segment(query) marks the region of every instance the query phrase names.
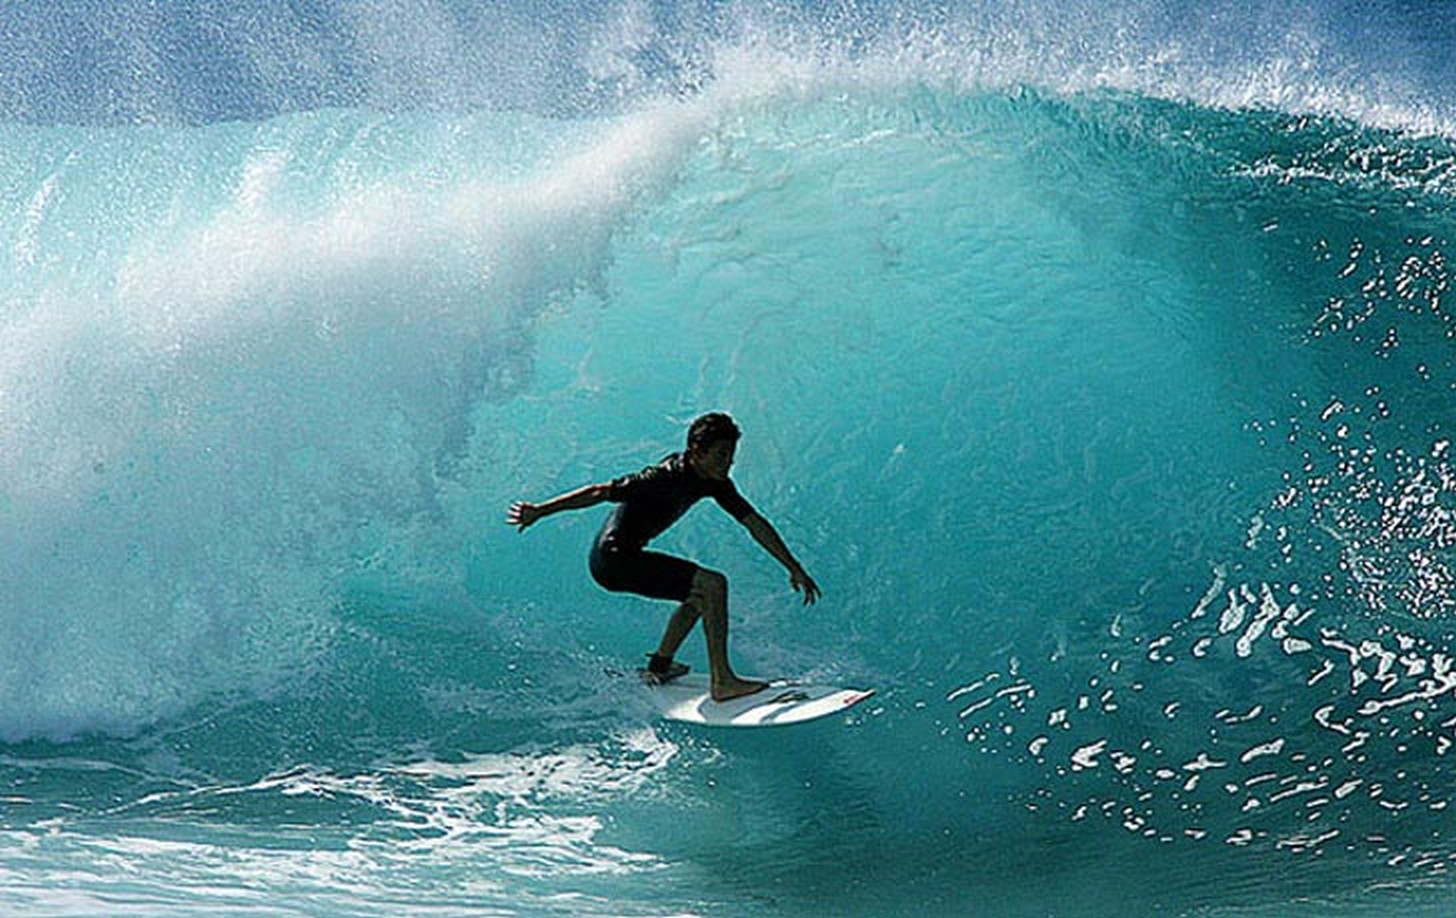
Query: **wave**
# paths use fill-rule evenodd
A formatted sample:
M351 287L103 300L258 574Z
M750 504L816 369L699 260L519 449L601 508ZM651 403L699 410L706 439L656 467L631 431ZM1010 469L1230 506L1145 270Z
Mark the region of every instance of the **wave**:
M663 9L632 3L570 25L596 42L570 58L617 88L581 112L330 110L192 127L6 127L11 266L1 284L6 343L0 355L4 674L6 740L145 730L217 698L301 695L360 661L336 657L353 628L390 635L394 618L443 617L451 634L486 627L548 642L530 604L557 584L571 540L504 544L484 527L516 492L614 472L672 445L677 432L632 413L606 424L605 405L678 419L726 401L761 428L755 498L800 521L798 534L847 592L847 613L903 665L823 622L798 633L769 613L771 584L750 578L740 612L760 666L793 666L791 647L818 642L830 676L859 669L900 681L933 664L919 646L952 609L1011 644L1031 639L998 619L1038 618L1038 583L1110 564L1109 530L1152 570L1170 549L1190 582L1225 561L1284 470L1239 434L1251 418L1288 414L1284 391L1325 399L1324 353L1291 345L1281 328L1310 328L1310 302L1357 296L1399 250L1421 259L1403 289L1439 293L1439 241L1452 159L1443 140L1374 131L1371 124L1443 131L1444 111L1396 68L1348 79L1362 53L1314 7L1283 20L1191 33L1177 10L1130 5L1107 17L1014 4L974 12L739 8L701 29L673 30ZM924 543L917 518L945 491L983 496L932 516L936 589L916 594L876 545ZM559 600L577 661L621 645L585 585ZM1436 610L1416 585L1445 569L1430 556L1366 595L1403 609ZM1316 241L1355 264L1353 273L1284 290L1279 264L1304 263ZM1356 228L1367 207L1411 196L1438 241L1407 247L1405 221ZM988 578L994 596L967 610L952 584L978 568L1023 570ZM893 512L877 537L858 534L857 505L868 499ZM1403 360L1440 335L1409 309ZM1208 436L1225 466L1173 474ZM1054 616L1048 654L1066 654L1082 625ZM1099 608L1127 584L1069 586ZM1329 317L1345 343L1363 333L1346 311ZM728 561L762 579L751 554L729 547ZM1421 418L1422 388L1404 397L1401 417ZM1020 532L1036 534L1043 561L1028 563ZM1397 532L1376 555L1412 558ZM1258 239L1244 255L1218 245L1224 238ZM1094 510L1079 496L1091 486L1110 501ZM723 551L692 532L684 549ZM1356 121L1298 118L1302 111L1333 112ZM423 669L448 686L469 675Z
M1087 870L1166 851L1188 910L1229 903L1224 876L1257 883L1259 904L1437 880L1448 861L1452 546L1450 244L1455 163L1440 54L1411 55L1439 8L1297 3L1270 10L1160 4L974 7L609 4L539 20L441 3L377 3L366 16L290 14L198 46L240 66L238 85L215 97L191 59L155 61L125 92L110 76L194 23L181 11L134 21L102 8L88 48L107 62L96 82L43 103L34 90L0 94L0 496L0 734L16 787L6 843L19 897L51 889L55 866L93 848L198 890L219 876L211 847L155 848L147 831L232 842L269 871L279 852L247 839L304 821L322 876L348 848L384 902L400 894L398 847L461 861L403 882L454 897L470 870L490 878L492 901L557 904L573 871L594 871L584 904L610 911L626 876L668 870L670 895L742 904L744 875L808 909L862 894L893 912L907 889L938 906L989 888L1044 911L1046 888L1024 889L1022 864L1082 904ZM738 668L876 685L881 694L823 745L673 734L602 673L652 646L662 609L595 590L583 557L597 517L568 514L520 535L499 522L507 504L632 470L678 446L688 418L721 407L746 430L734 479L781 530L827 592L815 609L798 611L777 567L710 506L684 519L663 546L730 572ZM725 851L714 827L680 819L684 803L811 844L744 849L699 872L694 851ZM54 33L39 25L25 66L0 78L36 86L61 64ZM1124 909L1138 878L1115 876L1102 910ZM774 780L745 792L718 777L755 771ZM173 875L155 851L201 854ZM540 55L501 50L525 31ZM1045 864L1049 845L1089 852Z

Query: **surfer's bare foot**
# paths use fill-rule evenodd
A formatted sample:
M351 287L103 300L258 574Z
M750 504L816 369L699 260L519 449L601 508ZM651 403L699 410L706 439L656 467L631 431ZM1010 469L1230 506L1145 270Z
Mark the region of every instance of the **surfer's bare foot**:
M752 694L765 689L769 683L753 680L746 680L734 678L713 683L711 690L711 694L714 700L720 702Z

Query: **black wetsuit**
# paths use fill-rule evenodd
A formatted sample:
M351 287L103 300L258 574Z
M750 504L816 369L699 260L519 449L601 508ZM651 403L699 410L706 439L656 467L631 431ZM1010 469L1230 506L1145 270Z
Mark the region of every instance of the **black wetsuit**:
M609 482L608 500L618 504L599 532L590 554L590 569L595 580L605 589L682 602L687 599L699 566L687 560L645 550L646 545L675 522L698 500L709 496L740 523L756 511L739 493L731 481L703 479L691 468L684 453L674 453L656 465Z

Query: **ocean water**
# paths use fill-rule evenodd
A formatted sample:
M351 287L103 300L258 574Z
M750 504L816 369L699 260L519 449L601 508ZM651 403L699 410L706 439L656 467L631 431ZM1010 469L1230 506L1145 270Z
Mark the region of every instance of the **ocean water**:
M1456 456L1456 327L1448 257L1456 227L1456 12L1443 2L748 2L118 4L71 1L0 6L0 914L34 916L1446 915L1456 908ZM695 510L657 544L728 573L738 670L876 687L876 698L841 717L783 730L715 731L656 720L635 685L604 675L654 647L668 608L594 587L584 557L605 508L554 517L521 535L502 523L506 506L635 470L677 447L692 416L730 410L745 431L733 477L825 589L820 604L801 607L777 565L711 504ZM682 657L705 665L696 634Z

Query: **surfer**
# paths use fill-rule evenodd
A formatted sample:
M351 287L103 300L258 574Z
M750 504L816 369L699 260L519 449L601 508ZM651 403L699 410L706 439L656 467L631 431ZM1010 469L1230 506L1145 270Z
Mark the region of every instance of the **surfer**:
M590 570L597 583L609 591L626 592L679 603L647 668L651 676L664 681L686 673L687 667L673 660L678 648L699 619L703 620L713 699L722 701L760 691L767 683L739 678L728 663L727 577L678 557L645 550L648 543L678 520L699 498L710 497L747 529L754 539L789 571L791 588L802 593L805 605L813 604L821 594L818 586L792 554L771 524L741 496L728 476L741 432L729 415L715 412L698 417L689 427L686 450L670 455L657 464L606 483L590 484L538 504L522 501L511 505L506 521L523 531L542 518L561 511L583 509L608 501L618 504L597 535L590 554Z

